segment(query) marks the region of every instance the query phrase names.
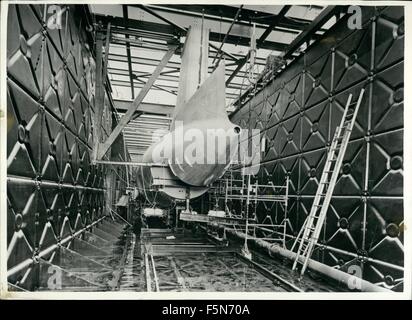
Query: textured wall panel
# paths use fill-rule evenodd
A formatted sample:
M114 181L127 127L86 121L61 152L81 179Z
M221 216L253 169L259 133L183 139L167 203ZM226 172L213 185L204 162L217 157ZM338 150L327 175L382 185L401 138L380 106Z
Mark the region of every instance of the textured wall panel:
M402 290L403 264L403 96L404 12L402 7L362 7L362 30L349 30L345 18L339 22L282 73L262 90L264 101L251 99L246 105L233 115L232 120L244 127L257 127L249 121L267 121L261 134L267 138L267 145L258 177L263 183L270 179L278 185L283 183L286 175L290 177L290 199L288 211L288 233L296 236L311 207L334 131L341 119L346 101L350 92L356 98L363 87L365 93L344 159L319 243L325 246L316 250L313 257L345 271L350 264L357 264L363 268L363 278L396 290ZM275 216L275 209L260 206L258 217Z
M8 259L8 269L12 269L21 262L31 258L36 262L38 254L74 232L93 222L103 214L105 190L104 179L107 169L90 163L91 148L93 144L93 135L95 62L88 43L84 29L85 10L82 6L62 6L61 29L48 28L46 22L50 16L47 5L10 5L8 16L7 53L8 57L7 70L7 110L8 114L7 157L8 174L7 189L8 216L7 221ZM35 263L9 277L9 282L28 289L35 289L38 275L38 264ZM106 94L102 119L103 141L110 134L112 127L112 114L109 100Z

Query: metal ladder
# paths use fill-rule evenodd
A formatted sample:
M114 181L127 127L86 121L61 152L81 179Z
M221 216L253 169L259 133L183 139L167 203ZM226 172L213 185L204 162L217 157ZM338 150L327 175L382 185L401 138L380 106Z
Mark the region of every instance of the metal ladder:
M326 215L341 166L354 124L364 93L363 87L356 102L352 103L352 94L349 95L344 111L340 125L336 129L331 146L328 152L326 161L311 210L304 223L291 249L292 252L298 243L299 243L295 260L292 267L292 271L296 269L298 263L302 263L301 275L303 275L307 267L309 259L318 240Z

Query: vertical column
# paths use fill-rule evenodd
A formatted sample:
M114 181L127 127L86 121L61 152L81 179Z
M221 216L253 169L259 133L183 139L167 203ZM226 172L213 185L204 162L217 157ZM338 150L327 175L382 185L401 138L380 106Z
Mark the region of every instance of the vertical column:
M96 74L95 78L96 82L95 88L96 88L95 98L94 113L94 132L93 150L92 161L95 161L97 158L97 154L100 141L101 137L101 129L102 115L104 107L104 92L102 70L103 67L102 62L102 57L103 37L101 32L96 32Z

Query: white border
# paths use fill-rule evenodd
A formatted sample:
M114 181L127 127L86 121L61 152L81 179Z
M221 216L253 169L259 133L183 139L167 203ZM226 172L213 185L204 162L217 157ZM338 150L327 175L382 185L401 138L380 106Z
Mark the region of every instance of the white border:
M410 227L412 222L410 210L412 206L410 195L412 191L410 174L412 145L404 143L404 264L405 268L403 293L345 293L320 293L316 292L302 293L280 293L208 292L164 292L156 293L138 292L134 293L124 292L7 292L7 212L6 188L7 170L6 159L7 112L6 77L7 53L6 48L7 10L8 4L55 4L59 3L74 4L134 4L138 2L129 0L117 1L98 1L94 0L80 1L76 0L32 1L2 0L0 10L0 76L0 110L3 114L0 118L0 250L0 298L7 299L68 299L72 300L93 299L164 299L179 300L222 299L278 300L293 299L299 300L314 299L346 300L353 299L359 300L368 299L386 299L390 300L403 299L412 300L412 285L411 268L412 264L411 235ZM372 6L397 5L405 7L405 41L404 78L404 142L411 138L411 127L412 111L409 107L412 100L411 95L412 86L408 70L412 70L411 56L412 52L410 37L412 33L412 3L408 1L339 1L331 0L327 1L311 0L309 4L318 5L353 5ZM226 1L202 1L194 0L190 4L248 4L269 5L302 4L309 5L308 1L251 0L243 1L236 0ZM159 3L188 4L179 0L161 0L149 1L143 0L138 3L161 4Z

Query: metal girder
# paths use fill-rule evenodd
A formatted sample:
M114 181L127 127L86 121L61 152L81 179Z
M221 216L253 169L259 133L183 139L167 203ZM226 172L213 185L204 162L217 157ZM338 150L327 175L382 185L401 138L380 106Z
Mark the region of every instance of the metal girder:
M164 91L173 90L177 90L178 88L177 86L163 85L153 85L153 89ZM128 81L120 80L114 79L116 80L112 80L112 83L116 85L116 84L120 86L122 82L123 83L127 83L128 85ZM135 83L135 88L143 88L145 84L145 82L143 81L137 81L139 82Z
M249 47L250 41L251 41L250 37L246 36L232 35L228 35L226 39L226 43L231 44L241 45L242 46ZM283 43L270 41L265 41L260 47L261 49L265 49L275 51L283 51L287 46L288 45ZM220 42L222 38L222 34L214 32L210 32L209 39L210 37L210 41L216 42Z
M113 80L111 81L112 85L124 87L129 87L128 81L117 80ZM157 85L155 86L161 87L164 89L178 90L177 89L177 87L173 86ZM235 93L226 92L226 97L229 98L235 98L239 96L237 95L239 94ZM143 88L143 84L139 83L135 83L135 88ZM158 87L154 87L151 89L156 90L163 91L163 90L156 88ZM228 86L228 88L233 89L238 89L235 87Z
M141 90L136 98L133 102L131 106L126 113L120 120L118 124L107 139L103 144L99 145L97 160L101 160L123 129L132 118L137 110L138 111L139 106L154 83L162 70L167 63L173 55L176 49L176 46L172 46L162 59L158 66L156 68L152 75Z
M277 16L273 20L271 24L265 31L258 40L257 39L256 46L257 48L261 48L263 44L264 44L266 39L276 26L286 14L290 8L292 6L286 5L281 10ZM229 77L226 81L226 86L228 86L233 79L246 63L249 58L250 54L250 50L247 55L243 58L239 60L239 63L237 67Z
M177 95L177 92L175 91L164 88L164 87L153 84L152 87L153 85L153 87L165 92L169 93L173 95ZM137 81L140 83L145 84L145 81L144 81L140 79L134 75L133 76L136 80Z
M161 77L167 75L167 77L173 78L178 80L179 76L171 75L172 74L181 72L179 71L181 70L173 66L175 65L169 66L169 65L165 67L173 70L162 72L159 79L163 78L163 80L169 81L166 77ZM140 58L134 59L132 57L132 63L140 65L146 65L153 66L157 65L160 60L152 59L147 60L147 59ZM118 68L110 67L109 69L111 74L123 76L127 76L127 69ZM227 67L231 67L239 65L236 63L230 64L226 63L225 75L229 76L232 74L233 70ZM113 57L109 61L124 62L124 60L120 58L125 56L109 54ZM140 78L141 77L145 78L149 77L152 73L146 73L138 71L134 73ZM238 74L239 77L245 77L246 73L241 71ZM209 71L212 72L213 71L212 67L209 67ZM254 63L260 65L266 65L261 63Z
M125 34L126 44L126 49L128 66L129 74L129 78L131 90L131 96L133 100L134 98L134 94L133 75L133 70L131 60L131 55L130 44L127 40L129 39L129 35L127 34ZM127 5L122 5L123 13L123 18L126 20L128 20L128 9Z
M150 77L151 73L144 73L144 72L139 74L139 72L135 72L135 76L139 78L141 77L146 78ZM161 72L160 75L167 75L175 73L177 73L180 71L175 69L176 70L172 70ZM180 77L178 76L169 76L177 79Z
M171 25L164 24L153 22L130 19L126 22L118 19L120 17L109 17L98 15L95 16L104 23L111 21L113 26L122 27L124 30L116 28L116 33L121 33L126 35L131 33L131 29L147 31L154 30L152 34L149 33L143 37L148 38L166 41L169 40L161 38L169 36L170 42L174 37L175 35L180 33L180 30ZM229 35L226 40L226 43L244 46L248 46L251 38L238 35ZM282 51L287 44L271 41L266 41L261 48L271 50ZM213 42L221 42L225 35L225 34L217 32L210 32L209 39ZM122 39L116 38L116 42L119 43L129 42L131 47L134 43L136 46L136 42L126 38ZM222 54L235 61L239 60L236 56L228 52L222 50ZM209 46L214 49L218 50L219 47L209 42ZM147 43L146 39L143 43Z
M284 6L283 6L278 15L274 18L273 19L271 23L265 31L257 41L256 43L256 47L258 48L262 47L262 46L266 39L270 34L273 30L285 16L291 7L290 5L286 5Z
M308 25L302 33L298 35L286 49L283 58L285 59L290 58L293 53L304 43L310 40L315 34L331 17L335 15L338 9L337 6L327 6L313 21L312 23Z
M216 68L220 61L222 56L221 54L221 50L226 41L228 36L229 36L231 29L232 31L233 26L238 18L243 7L243 5L241 5L238 10L235 16L232 21L232 22L220 45L216 55L213 60L212 62L212 66L213 65L216 59L217 56L218 58L218 62L217 60L216 66Z
M144 5L134 5L137 7L149 13L155 17L178 29L182 34L186 34L187 30L187 29L179 25L168 19L164 18L164 17L148 7Z
M112 42L113 44L117 44L123 46L125 45L129 47L129 48L133 47L142 48L161 51L167 51L168 47L166 43L162 44L160 43L156 43L145 40L145 41L141 40L137 40L126 38L128 37L125 33L125 38L114 37L112 38Z
M96 96L94 108L94 132L93 151L92 158L94 161L97 157L98 146L100 142L101 132L101 125L104 106L104 97L103 74L103 61L102 54L103 40L103 36L101 32L97 32L96 37L96 75L95 79L96 83Z
M294 39L290 45L288 45L283 54L283 59L291 58L293 53L303 44L316 36L316 32L319 31L322 26L333 16L340 10L338 6L328 6L315 18L311 24L307 26L307 27L299 36ZM235 101L234 105L242 104L242 101L247 98L251 91L251 87L245 91L241 97L236 101ZM258 87L259 85L259 81L262 79L258 79Z
M104 59L103 64L103 71L102 76L103 74L104 87L106 84L108 79L107 74L108 64L109 52L110 48L111 30L111 23L109 22L107 26L106 34L105 51Z
M158 104L150 103L146 103L142 102L139 107L139 111L145 113L163 115L169 115L173 113L174 107L173 105ZM115 108L120 112L127 112L132 106L133 101L131 101L114 100Z
M206 15L214 17L218 20L224 18L232 20L235 16L238 9L237 7L225 5L173 5L169 5L157 4L155 10L178 13L184 15L191 15L191 13L197 13L197 16L203 13ZM245 24L256 23L265 25L269 25L273 22L271 21L278 15L265 12L247 9L243 9L242 14L239 20ZM310 20L294 18L293 19L285 18L279 23L279 27L296 30L303 30ZM317 10L318 9L323 7L316 6ZM183 10L181 11L175 11L177 10Z
M179 25L172 21L168 19L167 19L153 10L143 5L136 5L136 6L145 11L151 14L155 17L163 21L172 26L178 30L179 35L186 34L188 30L187 28ZM222 50L220 51L233 60L237 61L237 59L232 55ZM209 35L209 40L214 41L212 35ZM210 43L209 42L209 46L215 48L216 50L216 46Z
M154 167L165 167L169 166L167 164L157 163L150 163L136 162L132 162L114 161L109 161L99 160L95 162L101 164L113 165L117 165L134 166Z

